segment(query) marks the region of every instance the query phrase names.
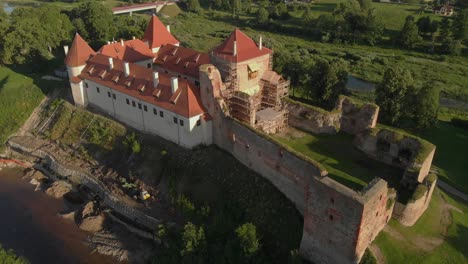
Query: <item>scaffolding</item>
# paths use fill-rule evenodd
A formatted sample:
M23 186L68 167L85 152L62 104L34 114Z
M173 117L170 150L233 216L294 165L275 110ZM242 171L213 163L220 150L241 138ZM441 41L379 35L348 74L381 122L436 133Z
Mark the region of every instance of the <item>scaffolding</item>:
M247 123L253 125L255 122L255 113L260 109L261 101L261 94L259 93L252 95L239 91L235 91L232 96L228 101L228 105L230 112L231 116L239 120Z
M290 81L288 80L280 79L277 84L274 84L264 80L261 81L262 91L262 101L261 105L262 109L271 108L280 109L282 104L281 102L283 98L288 96Z

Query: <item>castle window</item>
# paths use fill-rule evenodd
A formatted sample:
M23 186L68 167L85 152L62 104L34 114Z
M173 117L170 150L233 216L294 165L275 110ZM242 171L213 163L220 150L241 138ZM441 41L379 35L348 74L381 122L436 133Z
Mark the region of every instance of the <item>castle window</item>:
M153 109L153 114L156 115L157 115L157 111L154 107Z
M141 103L138 103L138 108L141 109L142 109L142 107Z
M376 218L378 216L378 212L376 212Z
M333 198L330 199L330 200L333 205L334 203L335 202Z
M178 123L178 119L175 117L174 116L173 121L176 125Z
M184 121L180 119L179 122L180 126L184 126Z
M151 68L151 63L148 63L147 66L147 68Z
M132 101L132 106L135 107L136 106L135 101Z
M147 112L147 106L146 105L142 106L144 107L144 111Z
M126 100L127 105L130 105L130 101L127 97Z
M164 117L164 112L162 111L159 112L160 116L160 117Z
M108 92L108 97L111 98L111 94L112 93Z
M87 82L85 82L85 88L88 88L89 86Z
M197 119L196 126L200 126L201 124L201 119L199 119L198 121Z
M116 100L116 94L113 93L112 95L114 100Z
M100 88L98 87L96 87L97 93L100 93Z
M330 222L331 220L332 222L334 218L333 215L329 215Z
M248 79L250 80L256 78L258 76L259 66L257 63L252 63L248 64Z
M195 85L198 87L200 87L200 82L199 81L195 81Z

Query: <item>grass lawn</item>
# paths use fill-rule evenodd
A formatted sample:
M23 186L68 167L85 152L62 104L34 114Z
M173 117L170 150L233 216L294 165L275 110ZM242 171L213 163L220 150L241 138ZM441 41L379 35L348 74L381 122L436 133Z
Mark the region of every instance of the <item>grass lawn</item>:
M455 200L441 190L435 189L432 200L427 210L413 227L405 227L401 225L396 221L392 219L389 225L389 231L382 231L374 242L381 250L386 260L386 263L446 263L455 264L468 263L468 248L466 245L466 239L468 236L468 205Z
M393 188L397 186L404 172L400 170L369 158L352 144L353 136L342 133L335 135L316 135L291 129L289 133L285 136L274 136L281 142L291 147L297 151L319 162L324 165L331 178L353 189L358 190L365 186L373 179L377 177L385 178Z
M160 14L162 14L170 17L174 17L181 13L182 11L177 4L172 4L174 5L167 5L162 8L160 12Z
M436 127L429 129L419 135L437 146L436 153L433 162L433 166L437 168L439 177L444 181L464 192L468 194L467 160L466 150L468 149L468 130L454 126L449 122L440 120Z
M45 93L46 93L55 87L62 85L62 82L40 80L38 76L35 76L37 81L20 73L18 73L9 68L0 66L0 141L1 149L9 136L15 132L21 126L44 97Z

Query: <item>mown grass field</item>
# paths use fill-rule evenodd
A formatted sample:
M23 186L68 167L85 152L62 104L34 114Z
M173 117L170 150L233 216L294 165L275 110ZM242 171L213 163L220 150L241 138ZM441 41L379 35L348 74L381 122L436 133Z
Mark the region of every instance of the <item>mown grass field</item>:
M427 210L413 227L404 227L396 221L392 219L389 224L389 228L379 234L374 243L379 247L382 252L387 263L412 263L416 264L423 263L441 263L460 264L468 262L468 247L466 247L466 239L468 236L468 204L457 201L442 191L435 189L432 200Z
M330 177L343 184L355 190L360 190L368 184L372 179L380 177L385 179L396 188L403 174L401 170L394 168L383 163L372 160L363 153L356 149L352 142L353 136L343 133L339 133L335 135L316 135L306 132L298 131L291 128L289 133L284 136L276 136L274 137L284 144L324 165Z
M0 144L2 149L5 142L10 135L17 131L17 130L26 120L44 97L46 93L55 87L62 85L62 82L40 80L38 75L35 79L26 76L11 69L6 67L0 66Z

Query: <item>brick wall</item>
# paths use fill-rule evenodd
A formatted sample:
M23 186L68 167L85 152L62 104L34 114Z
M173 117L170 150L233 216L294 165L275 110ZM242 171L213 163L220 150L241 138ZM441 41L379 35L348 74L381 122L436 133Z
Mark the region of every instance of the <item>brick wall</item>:
M221 106L225 103L219 93L222 88L220 75L217 69L211 65L202 65L200 74L202 99L213 119L213 142L221 148L229 152L242 163L270 181L295 204L297 208L304 216L303 238L301 242L300 251L303 257L316 263L358 263L368 245L382 229L386 222L391 211L385 210L385 205L388 198L388 190L386 182L382 180L372 184L361 193L350 189L328 177L326 172L320 164L307 159L287 149L256 130L238 122L229 117L229 113ZM379 212L378 218L374 215Z

